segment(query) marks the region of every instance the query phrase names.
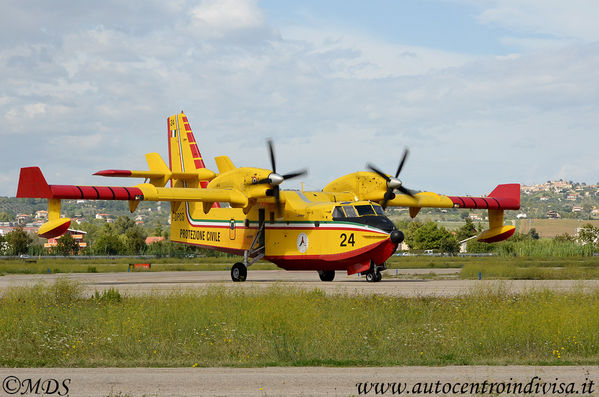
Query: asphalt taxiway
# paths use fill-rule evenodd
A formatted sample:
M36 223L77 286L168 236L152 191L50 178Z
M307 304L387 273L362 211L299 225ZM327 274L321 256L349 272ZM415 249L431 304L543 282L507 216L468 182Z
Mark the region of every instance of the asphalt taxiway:
M396 296L453 296L483 290L499 290L512 293L520 293L536 289L549 289L564 292L583 289L594 289L599 287L599 280L463 280L455 278L431 279L423 276L430 272L450 278L458 269L429 269L403 270L404 275L409 273L411 278L394 278L395 270L386 271L391 275L376 283L367 283L363 277L355 275L349 276L342 272L337 272L334 282L321 282L316 272L310 271L258 270L249 270L247 281L238 283L232 282L228 271L176 271L152 272L90 273L42 274L28 275L6 275L0 278L0 291L9 287L30 286L40 283L50 284L61 277L80 282L86 291L91 293L112 288L119 290L122 294L135 295L147 293L168 293L174 291L221 288L235 290L249 290L258 291L277 286L288 288L318 289L331 294L380 294Z

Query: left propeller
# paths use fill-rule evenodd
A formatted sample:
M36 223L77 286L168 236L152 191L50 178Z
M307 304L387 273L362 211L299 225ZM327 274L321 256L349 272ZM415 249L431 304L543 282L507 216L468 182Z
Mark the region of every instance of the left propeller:
M404 194L408 195L413 198L415 198L411 191L404 187L401 180L397 179L404 165L406 160L409 153L408 149L405 150L394 177L391 177L381 171L372 164L367 164L368 168L386 180L387 190L384 195L381 205L385 210L388 201L392 200L395 196L394 190L397 190Z
M256 181L255 184L268 184L272 186L272 192L275 199L277 209L277 213L280 213L281 206L280 197L280 189L279 185L286 180L287 180L306 175L308 171L305 169L298 171L281 175L276 172L276 162L275 158L273 142L269 139L267 142L270 157L272 172L267 178Z

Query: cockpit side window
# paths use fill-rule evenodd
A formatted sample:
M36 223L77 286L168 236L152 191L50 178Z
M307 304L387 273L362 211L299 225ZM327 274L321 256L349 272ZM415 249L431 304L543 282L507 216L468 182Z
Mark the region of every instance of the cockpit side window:
M344 206L345 214L346 212L347 217L352 218L358 217L358 215L354 207L352 206Z
M338 206L337 205L334 209L332 214L333 218L345 218L345 215L343 211L342 207Z
M357 205L355 207L359 215L359 216L376 215L371 205Z
M381 206L377 205L372 205L376 214L382 216L384 216L384 211Z

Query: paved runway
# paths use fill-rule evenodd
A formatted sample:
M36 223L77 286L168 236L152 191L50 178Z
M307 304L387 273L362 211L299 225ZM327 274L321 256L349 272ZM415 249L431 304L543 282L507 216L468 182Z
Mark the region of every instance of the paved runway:
M0 369L0 380L6 390L0 390L0 395L8 395L6 388L12 391L30 378L34 383L41 378L40 384L55 385L52 379L58 382L62 396L68 387L68 395L97 397L114 396L324 396L399 395L397 387L408 387L402 394L441 395L515 395L506 391L508 386L514 388L519 386L525 391L528 384L532 392L517 395L567 395L559 392L560 384L565 389L571 386L572 394L585 395L584 390L597 392L599 379L599 367L570 366L566 367L501 366L451 366L447 367L401 367L363 368L290 367L245 368L100 368L84 369L78 368ZM490 382L505 393L490 392ZM375 387L386 387L386 393L376 393ZM433 391L416 393L418 389ZM478 393L469 392L479 386ZM542 382L548 382L543 392ZM15 395L19 395L25 389L19 389ZM359 388L368 387L368 393ZM392 392L394 386L397 393Z
M547 288L562 291L599 288L599 280L516 280L504 281L498 280L418 279L418 274L433 272L448 275L455 273L457 269L449 269L403 270L414 274L413 279L384 278L380 283L369 283L356 275L350 276L338 271L334 282L321 282L316 272L291 272L280 270L249 270L247 282L233 284L227 271L185 271L163 272L98 273L43 274L29 275L7 275L0 278L0 290L13 286L34 285L39 282L50 283L61 277L80 281L85 287L87 292L91 293L111 288L115 288L125 294L140 294L152 292L166 293L171 291L201 288L223 288L235 290L259 290L274 286L282 286L294 288L319 289L331 294L382 294L398 296L451 296L468 293L478 290L500 289L514 293L521 293L526 290ZM395 274L394 269L387 273Z

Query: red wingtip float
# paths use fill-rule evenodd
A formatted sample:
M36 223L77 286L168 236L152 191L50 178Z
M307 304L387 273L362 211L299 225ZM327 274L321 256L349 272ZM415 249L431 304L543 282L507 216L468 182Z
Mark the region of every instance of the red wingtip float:
M520 206L520 184L499 185L486 197L445 196L430 192L415 193L404 187L398 177L406 161L406 150L394 175L386 174L370 164L368 172L356 172L336 179L319 191L311 192L284 190L279 187L286 180L303 176L306 170L282 174L277 173L272 142L268 146L271 168L236 167L227 156L215 157L218 173L206 168L201 153L186 116L182 113L167 118L167 134L169 161L167 165L157 153L146 154L149 171L109 169L97 172L98 176L140 178L146 182L133 187L49 185L38 167L22 168L16 197L44 198L48 200L49 221L39 229L39 235L48 238L59 236L68 229L71 220L60 217L61 199L127 200L133 213L141 200L171 202L171 240L244 256L243 260L233 265L230 275L234 281L246 280L248 267L260 259L268 260L285 269L317 271L322 281L332 281L338 269L350 274L363 273L368 281L379 281L386 262L403 240L403 235L385 215L384 210L387 206L407 207L412 217L416 217L422 207L485 209L489 215L489 229L477 236L480 241L495 242L507 239L515 232L515 226L503 225L504 210L517 210Z
M110 177L129 177L133 174L131 170L103 170L95 173L93 175L99 176Z

